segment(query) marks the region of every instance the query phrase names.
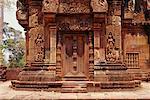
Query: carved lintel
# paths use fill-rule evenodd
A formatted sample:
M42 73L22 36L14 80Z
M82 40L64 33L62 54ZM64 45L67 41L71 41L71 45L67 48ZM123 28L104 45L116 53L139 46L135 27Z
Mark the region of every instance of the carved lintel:
M65 31L83 31L92 30L92 20L90 16L74 16L70 17L59 17L57 18L57 22L58 30Z

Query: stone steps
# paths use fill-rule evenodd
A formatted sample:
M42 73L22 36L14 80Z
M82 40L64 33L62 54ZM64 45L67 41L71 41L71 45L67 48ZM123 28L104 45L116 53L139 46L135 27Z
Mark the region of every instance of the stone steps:
M70 82L64 82L62 86L61 92L64 93L86 93L87 91L87 84L84 82L77 82L74 81Z

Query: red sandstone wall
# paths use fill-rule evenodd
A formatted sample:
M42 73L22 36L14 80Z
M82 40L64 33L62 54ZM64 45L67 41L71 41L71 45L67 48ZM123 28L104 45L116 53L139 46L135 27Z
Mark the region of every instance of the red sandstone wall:
M9 80L16 80L18 77L19 72L23 71L22 70L22 68L7 68L6 75L6 79Z

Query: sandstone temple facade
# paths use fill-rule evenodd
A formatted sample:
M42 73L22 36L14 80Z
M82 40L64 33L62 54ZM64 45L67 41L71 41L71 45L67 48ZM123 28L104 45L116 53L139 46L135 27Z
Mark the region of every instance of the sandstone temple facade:
M77 92L100 91L104 89L121 89L135 88L140 86L141 79L143 70L150 70L150 45L149 47L150 39L150 4L149 0L80 0L17 0L17 10L16 14L19 22L26 30L26 65L23 71L19 75L17 80L12 82L12 87L15 89L38 90L58 91L65 92Z

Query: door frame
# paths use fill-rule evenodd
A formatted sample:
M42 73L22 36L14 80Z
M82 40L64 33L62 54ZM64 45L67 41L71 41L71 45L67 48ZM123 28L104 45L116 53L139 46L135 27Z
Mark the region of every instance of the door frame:
M65 54L66 50L65 52L64 38L65 34L66 36L69 35L73 35L71 36L76 35L78 36L76 37L80 36L84 37L84 49L83 58L84 66L82 67L83 69L79 71L83 71L83 72L88 80L89 78L89 45L88 41L89 43L88 38L88 34L89 36L88 32L64 32L59 34L62 34L62 40L61 38L62 48L61 46L62 50L61 48L62 52L61 50L62 54L62 64L61 73L63 78L65 76L64 69L65 71L64 64L65 66L64 62L65 63L64 59L65 61ZM78 54L77 55L78 57Z

